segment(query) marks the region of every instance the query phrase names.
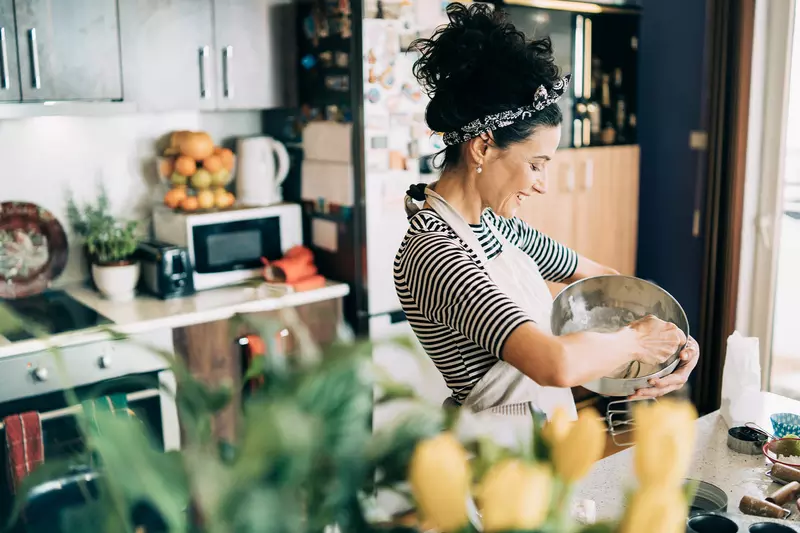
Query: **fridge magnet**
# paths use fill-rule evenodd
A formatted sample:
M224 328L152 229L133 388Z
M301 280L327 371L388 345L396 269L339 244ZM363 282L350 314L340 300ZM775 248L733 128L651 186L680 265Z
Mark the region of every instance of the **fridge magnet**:
M421 92L419 86L407 82L402 84L401 93L412 101L416 103L421 100Z
M351 13L350 0L338 0L338 12L344 15L348 15Z
M301 65L307 70L309 70L313 68L316 64L316 60L313 55L309 54L308 54L301 59Z
M378 82L378 76L376 75L374 67L370 67L368 72L367 81L370 84L374 84Z
M379 79L382 86L387 90L392 88L395 82L395 77L393 73L393 67L390 65L381 75Z
M337 67L342 68L347 68L349 65L349 54L338 50L335 54L335 63Z
M377 60L377 58L373 49L371 47L368 51L367 56L367 60L368 64L372 65L376 64Z
M316 30L316 36L320 39L329 37L330 35L329 21L325 16L320 13L317 19Z
M365 94L367 101L374 104L379 102L381 97L380 91L376 88L370 88Z

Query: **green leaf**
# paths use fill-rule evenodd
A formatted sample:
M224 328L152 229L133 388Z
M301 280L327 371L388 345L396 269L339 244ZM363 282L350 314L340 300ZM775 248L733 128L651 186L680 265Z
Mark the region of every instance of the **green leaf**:
M581 533L615 533L618 529L619 525L613 522L599 522L594 524L590 525L583 526L579 531Z

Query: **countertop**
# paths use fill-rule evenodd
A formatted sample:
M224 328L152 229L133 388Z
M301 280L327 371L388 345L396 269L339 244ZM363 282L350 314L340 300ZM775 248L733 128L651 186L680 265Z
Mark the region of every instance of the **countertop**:
M163 300L148 295L139 295L130 302L113 302L104 298L97 292L85 286L65 287L66 292L75 299L111 320L112 324L106 326L89 328L51 336L46 339L35 339L11 342L0 336L0 358L27 353L54 347L60 347L98 341L109 338L107 328L123 334L135 334L158 329L171 329L228 319L238 314L271 311L344 297L349 293L349 285L329 281L324 288L298 292L288 292L283 287L262 283L255 283L202 291L188 297Z
M728 513L740 515L737 507L743 495L748 495L763 498L778 488L765 474L769 468L767 460L762 456L750 456L732 452L726 445L728 428L719 411L698 418L694 456L688 477L712 483L728 493ZM574 498L593 500L596 504L598 520L617 518L621 516L624 505L624 494L626 489L635 487L635 478L633 472L633 448L599 461L576 489ZM763 391L760 398L759 415L753 422L771 431L770 414L778 412L800 412L800 402ZM795 510L789 520L797 527L800 513ZM747 522L764 520L746 518Z

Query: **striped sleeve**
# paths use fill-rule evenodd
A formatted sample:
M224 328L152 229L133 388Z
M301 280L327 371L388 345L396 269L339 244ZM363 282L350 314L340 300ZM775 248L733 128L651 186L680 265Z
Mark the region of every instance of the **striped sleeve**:
M519 218L507 219L497 215L488 209L484 215L489 223L493 223L509 241L515 244L535 261L544 279L551 282L561 282L574 275L578 265L578 254L574 251L535 229Z
M499 359L505 341L514 329L532 319L497 287L486 273L460 244L442 233L430 232L413 235L406 240L404 254L397 267L403 273L400 278L408 287L398 287L398 294L406 293L412 297L421 314L431 323L443 325L457 331Z

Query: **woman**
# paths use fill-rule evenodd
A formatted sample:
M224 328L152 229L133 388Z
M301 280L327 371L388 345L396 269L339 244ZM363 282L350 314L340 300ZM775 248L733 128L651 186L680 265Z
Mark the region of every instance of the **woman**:
M637 397L660 396L683 386L700 355L696 341L686 338L676 326L650 316L614 333L585 332L555 338L549 330L552 297L544 281L571 282L587 277L617 272L594 262L557 243L514 216L518 208L529 196L546 193L548 164L560 143L562 115L556 103L567 89L570 77L560 77L549 38L526 43L525 36L485 4L448 6L449 25L439 28L430 39L420 39L412 45L422 55L414 65L414 73L431 98L425 116L431 130L443 132L445 144L441 177L432 187L412 186L406 199L410 227L397 254L394 271L396 290L413 331L445 379L452 394L446 403L496 415L530 417L531 408L550 416L559 406L575 417L575 407L570 388L606 375L633 359L649 364L662 363L685 343L680 367L671 375L651 382L652 387L638 391ZM421 210L413 201L424 202Z

